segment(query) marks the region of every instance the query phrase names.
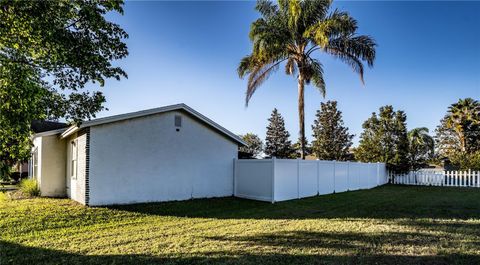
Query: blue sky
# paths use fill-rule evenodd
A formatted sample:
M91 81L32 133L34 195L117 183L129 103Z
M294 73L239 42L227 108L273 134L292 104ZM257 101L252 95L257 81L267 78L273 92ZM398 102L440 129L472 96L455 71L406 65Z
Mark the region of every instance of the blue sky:
M297 140L298 132L296 81L281 69L267 80L254 96L247 109L244 104L246 81L238 78L236 68L241 58L249 53L251 49L248 33L251 22L258 17L253 1L228 2L144 2L130 1L125 4L123 16L112 14L108 18L121 25L131 36L127 41L130 53L129 57L117 63L127 71L129 78L121 81L109 80L102 89L107 97L108 111L100 112L100 117L183 102L196 109L230 130L238 134L252 132L264 138L268 118L273 108L277 107L284 117L293 140ZM358 77L346 65L325 55L318 55L324 64L328 95L324 99L312 86L306 89L306 120L307 134L311 140L311 125L321 101L337 100L343 113L345 123L356 136L355 143L362 130L361 125L380 106L388 104L406 112L409 129L424 126L433 131L451 103L466 96L480 99L480 2L383 2L379 1L355 2L335 2L334 7L350 12L359 21L359 33L371 35L378 42L377 57L374 68L367 70L365 75L366 85L362 85Z

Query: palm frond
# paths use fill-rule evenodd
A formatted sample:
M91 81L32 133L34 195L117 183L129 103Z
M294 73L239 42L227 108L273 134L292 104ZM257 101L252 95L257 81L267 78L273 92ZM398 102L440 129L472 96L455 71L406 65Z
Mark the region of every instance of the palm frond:
M327 17L328 11L332 3L332 0L317 0L313 1L302 1L301 5L302 12L300 20L304 30L309 27L323 20Z
M272 1L266 0L258 0L255 8L264 18L269 19L273 17L277 14L278 10L278 6L273 3Z
M375 52L376 43L371 37L364 35L359 36L354 36L342 37L336 38L331 40L326 48L327 50L331 49L335 51L347 54L363 61L366 61L369 66L372 67L376 56L376 50Z
M297 67L294 58L290 57L287 62L285 66L285 73L288 75L295 75L297 71Z
M306 74L306 81L309 85L311 81L315 87L319 90L323 97L325 97L326 93L326 85L323 76L324 72L323 70L323 66L318 60L310 58L307 65Z
M243 57L237 69L237 72L240 78L242 78L246 75L251 72L252 66L252 56L250 55Z
M258 88L263 82L267 80L270 75L277 70L278 70L280 63L281 63L286 59L281 59L283 60L274 61L270 63L256 65L249 75L246 94L246 106L248 106L249 101Z
M293 32L296 28L302 12L301 1L302 0L289 0L288 3L288 19L289 27Z
M350 66L350 67L355 73L359 74L360 79L363 85L365 83L364 80L364 67L362 61L355 56L345 52L331 48L327 48L328 52L333 56Z
M323 48L327 46L330 40L341 37L345 38L352 35L358 28L356 20L351 17L348 13L336 10L331 14L327 18L316 23L307 28L304 33L304 37L311 39L315 44Z

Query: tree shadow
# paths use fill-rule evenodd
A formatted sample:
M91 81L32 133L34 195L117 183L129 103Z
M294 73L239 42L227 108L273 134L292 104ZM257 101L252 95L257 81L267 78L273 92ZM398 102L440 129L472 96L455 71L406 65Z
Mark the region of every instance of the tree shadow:
M414 219L422 218L443 219L480 219L480 191L471 189L435 187L403 186L386 185L375 189L348 192L318 196L272 204L230 197L224 198L198 199L187 201L108 206L107 208L149 215L200 218L231 219L311 219L322 218L331 219L342 218L397 219L401 218Z
M413 247L432 246L432 243L437 243L441 239L437 236L426 233L397 232L379 233L365 233L339 232L331 233L327 232L305 231L289 231L287 232L281 232L257 234L250 236L220 236L206 237L206 239L228 242L236 242L245 244L271 247L294 248L326 248L338 251L354 251L360 253L374 253L380 247L386 245L390 245L398 247L404 246Z
M254 254L242 252L215 252L203 253L197 256L185 255L179 255L176 257L170 257L147 255L87 255L43 248L30 247L4 241L0 241L0 262L2 265L21 264L59 264L98 265L121 264L129 265L156 264L242 264L247 265L252 264L271 264L279 265L286 264L290 265L299 264L412 264L480 264L480 256L455 254L422 256L404 255L351 255L337 256L308 254L302 255L296 255L283 253L279 254Z

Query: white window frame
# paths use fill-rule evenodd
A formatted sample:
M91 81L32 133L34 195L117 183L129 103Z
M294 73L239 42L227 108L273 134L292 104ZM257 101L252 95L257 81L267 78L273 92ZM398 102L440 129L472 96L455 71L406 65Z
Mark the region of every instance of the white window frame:
M35 147L33 152L32 153L32 177L36 179L38 178L38 149L39 148Z
M78 163L78 140L76 139L71 142L71 152L70 175L72 179L77 179Z

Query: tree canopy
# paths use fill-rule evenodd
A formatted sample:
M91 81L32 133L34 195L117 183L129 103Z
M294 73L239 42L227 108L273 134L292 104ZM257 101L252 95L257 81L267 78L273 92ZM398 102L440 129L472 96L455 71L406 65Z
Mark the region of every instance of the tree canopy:
M285 127L285 123L283 118L276 108L272 112L271 117L268 119L269 123L267 127L266 138L265 153L266 155L278 158L287 158L291 157L294 151L292 147L291 141L289 139L290 135Z
M60 1L1 1L0 7L0 161L4 164L28 158L31 131L30 126L33 120L55 120L62 118L71 122L76 122L93 117L104 108L105 97L98 91L81 91L87 83L92 82L103 86L106 79L113 78L118 80L128 76L123 69L111 63L129 55L124 39L129 37L120 26L105 19L105 15L109 12L123 13L123 2L115 0L95 1Z
M264 146L263 142L258 135L252 133L248 133L244 135L239 136L247 143L247 146L243 146L239 148L239 151L243 152L250 155L251 157L256 158L260 157L263 152L263 146Z
M426 165L428 161L434 157L434 139L429 134L428 128L422 127L413 129L408 132L409 151L408 155L410 168L413 170L416 170Z
M318 159L325 160L336 160L340 161L348 159L349 149L353 145L352 140L354 135L348 133L348 128L343 125L342 112L337 109L337 101L328 101L325 103L321 103L320 111L319 109L316 114L316 119L312 128L314 140L312 143L314 153Z
M464 99L460 99L449 107L445 117L440 121L440 125L437 127L435 139L437 146L436 148L437 156L442 159L448 159L455 168L463 170L468 169L480 170L480 102L471 98Z
M360 161L365 162L385 162L389 168L394 171L405 171L409 169L408 154L409 150L406 123L406 114L402 111L395 111L391 105L380 107L378 115L374 112L370 118L362 124L364 131L361 133L359 146L355 150L355 158Z

